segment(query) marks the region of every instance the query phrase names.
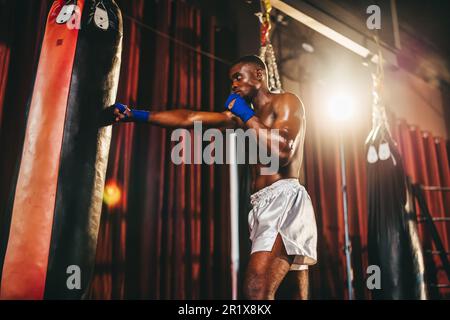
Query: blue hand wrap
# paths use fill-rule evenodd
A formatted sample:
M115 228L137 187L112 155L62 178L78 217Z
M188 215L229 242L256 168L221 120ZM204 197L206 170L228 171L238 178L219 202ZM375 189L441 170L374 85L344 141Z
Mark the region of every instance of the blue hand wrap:
M114 107L115 106L125 117L122 121L127 122L131 121L140 122L147 122L150 112L141 110L130 109L131 111L132 117L130 117L124 112L127 110L127 106L120 103L115 103Z
M126 116L125 112L127 108L126 106L120 103L115 103L114 106L115 107L120 111L120 113L124 114Z
M227 99L226 103L225 104L225 108L230 111L241 119L244 123L248 121L250 118L254 116L255 112L243 98L237 94L231 94Z
M150 113L149 111L137 110L132 109L131 111L133 116L132 118L137 122L148 122L149 115Z

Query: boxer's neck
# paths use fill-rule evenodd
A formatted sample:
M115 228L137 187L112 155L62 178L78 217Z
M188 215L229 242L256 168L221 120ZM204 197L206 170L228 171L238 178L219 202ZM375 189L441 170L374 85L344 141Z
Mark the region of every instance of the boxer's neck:
M256 95L252 100L252 103L255 108L257 110L265 107L271 100L271 95L270 91L266 88L261 88Z

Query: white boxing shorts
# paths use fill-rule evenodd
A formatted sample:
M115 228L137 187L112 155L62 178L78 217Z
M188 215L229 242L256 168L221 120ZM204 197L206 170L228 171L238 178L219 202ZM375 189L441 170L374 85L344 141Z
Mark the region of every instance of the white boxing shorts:
M262 251L271 251L275 242L277 235L280 234L288 255L295 255L290 270L302 270L306 269L317 262L317 230L314 212L311 200L305 188L301 185L297 179L282 179L258 191L251 196L252 209L249 213L248 217L250 236L252 243L251 253Z

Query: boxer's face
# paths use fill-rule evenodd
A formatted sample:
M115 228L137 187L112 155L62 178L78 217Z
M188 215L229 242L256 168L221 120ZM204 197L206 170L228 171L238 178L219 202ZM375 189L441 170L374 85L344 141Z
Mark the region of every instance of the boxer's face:
M246 100L250 100L255 97L262 84L262 71L260 70L254 65L250 63L239 63L231 67L229 74L232 84L232 89L233 93L237 93Z

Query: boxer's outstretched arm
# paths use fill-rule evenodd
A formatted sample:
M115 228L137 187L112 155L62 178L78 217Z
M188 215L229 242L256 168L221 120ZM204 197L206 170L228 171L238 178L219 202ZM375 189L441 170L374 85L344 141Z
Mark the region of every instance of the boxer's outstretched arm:
M222 113L214 112L194 111L186 109L179 109L177 110L172 110L156 112L151 112L148 121L151 124L163 127L172 128L191 128L194 126L194 122L201 122L203 127L222 128L234 128L238 126L238 119L231 112L227 111Z
M241 125L240 119L233 115L229 110L221 113L215 112L195 111L187 109L179 109L163 111L154 111L150 112L138 110L134 110L127 108L123 110L116 106L114 111L115 121L118 122L144 122L158 126L168 128L191 128L194 126L194 122L201 122L203 127L224 128L235 128Z

